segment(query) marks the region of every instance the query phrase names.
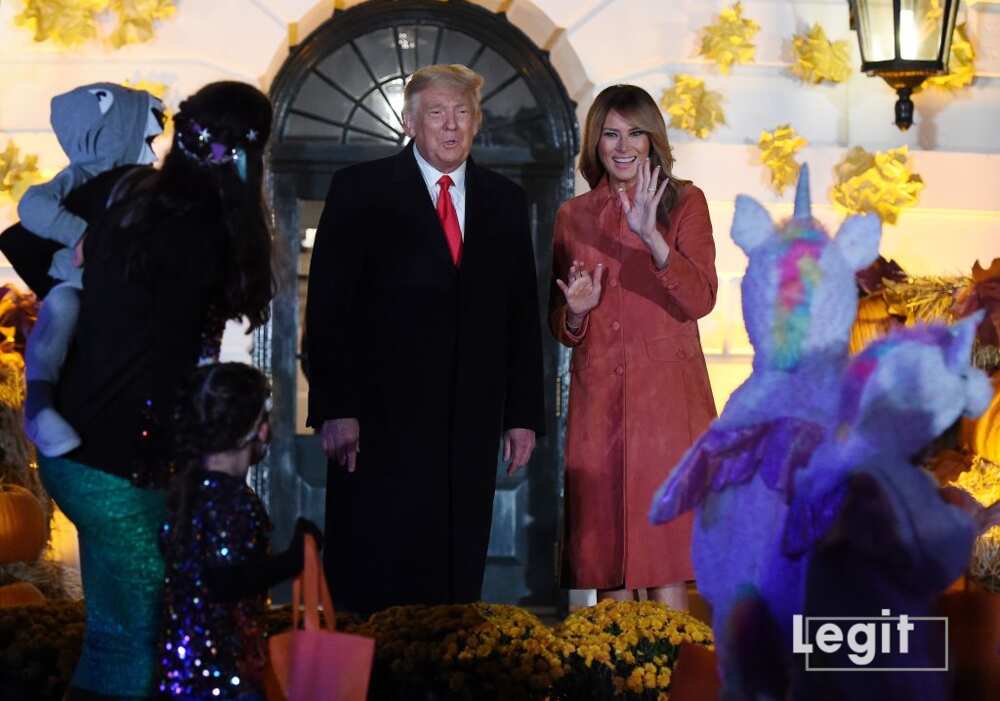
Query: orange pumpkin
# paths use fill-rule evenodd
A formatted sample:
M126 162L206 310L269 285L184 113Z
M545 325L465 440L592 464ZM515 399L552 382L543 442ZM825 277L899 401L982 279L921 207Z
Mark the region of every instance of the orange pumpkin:
M977 419L962 419L961 436L962 444L982 457L996 464L1000 464L1000 371L991 378L994 391L993 399L986 412Z
M45 602L45 598L41 591L33 585L27 582L17 582L4 586L0 586L0 608L29 605L37 604L41 604Z
M851 355L856 354L871 342L888 334L889 330L897 323L896 318L890 315L888 306L882 294L877 292L859 300L857 315L851 330L849 348Z
M43 509L37 498L28 490L20 486L9 484L0 484L0 563L8 563L22 561L34 561L38 559L47 542L46 521Z

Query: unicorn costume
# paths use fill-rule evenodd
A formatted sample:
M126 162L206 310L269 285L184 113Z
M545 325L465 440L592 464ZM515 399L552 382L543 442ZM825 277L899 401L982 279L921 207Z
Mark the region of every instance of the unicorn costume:
M898 330L870 345L850 362L844 377L836 432L816 452L808 468L796 475L794 497L786 519L781 550L768 565L770 577L785 584L771 591L765 582L764 598L770 603L778 592L790 597L796 612L809 616L881 616L888 609L892 615L929 616L933 599L966 570L976 532L971 516L943 500L932 475L911 463L914 456L962 416L978 416L988 407L993 391L985 374L969 365L973 339L981 313L951 327L936 325ZM805 662L798 660L792 667L792 699L921 699L927 701L950 698L949 679L944 673L838 674L801 674ZM932 638L930 629L919 626L910 637L908 654L881 660L882 666L931 668L942 665L944 641ZM825 666L843 667L847 660L827 660ZM759 655L760 649L750 653L743 644L745 658Z
M881 225L874 215L848 217L832 240L810 213L808 168L801 168L792 219L776 226L763 206L747 196L737 197L731 236L750 259L742 284L743 314L748 334L755 351L752 374L732 396L721 415L687 453L655 496L650 516L652 523L664 523L691 509L696 510L692 557L699 589L713 607L713 622L724 685L739 683L728 678L728 618L741 595L759 592L768 562L779 541L796 471L803 468L835 422L840 375L847 361L849 332L856 314L857 296L854 273L876 259Z

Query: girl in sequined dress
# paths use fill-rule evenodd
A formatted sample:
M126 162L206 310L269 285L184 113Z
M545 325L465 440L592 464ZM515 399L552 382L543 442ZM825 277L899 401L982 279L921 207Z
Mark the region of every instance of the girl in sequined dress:
M238 363L222 363L200 367L176 414L178 456L186 467L171 486L168 498L168 517L160 535L166 568L163 621L160 648L160 692L169 698L190 701L213 699L263 700L261 679L267 650L257 621L267 605L267 589L300 573L303 563L303 536L309 532L321 543L321 534L311 522L300 519L287 552L271 556L269 550L271 525L262 503L246 483L247 470L264 456L269 439L270 395L266 379L257 369Z

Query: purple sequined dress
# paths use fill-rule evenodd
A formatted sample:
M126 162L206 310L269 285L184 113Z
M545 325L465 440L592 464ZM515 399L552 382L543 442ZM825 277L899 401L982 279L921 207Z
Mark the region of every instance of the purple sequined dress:
M267 604L265 592L233 601L222 601L209 589L207 571L268 556L271 525L263 505L243 479L216 472L199 471L187 518L171 513L160 535L166 568L160 659L161 664L160 691L169 698L236 699L260 690L266 652L262 632L256 622Z

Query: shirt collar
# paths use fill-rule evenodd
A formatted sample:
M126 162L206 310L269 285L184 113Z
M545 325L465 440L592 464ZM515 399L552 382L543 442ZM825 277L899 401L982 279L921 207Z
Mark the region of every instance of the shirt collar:
M439 171L430 164L421 154L415 143L413 150L416 161L429 190L433 192L439 180L445 173ZM465 180L467 164L467 158L458 168L448 174L451 178L453 182L453 191L457 191L464 194Z

